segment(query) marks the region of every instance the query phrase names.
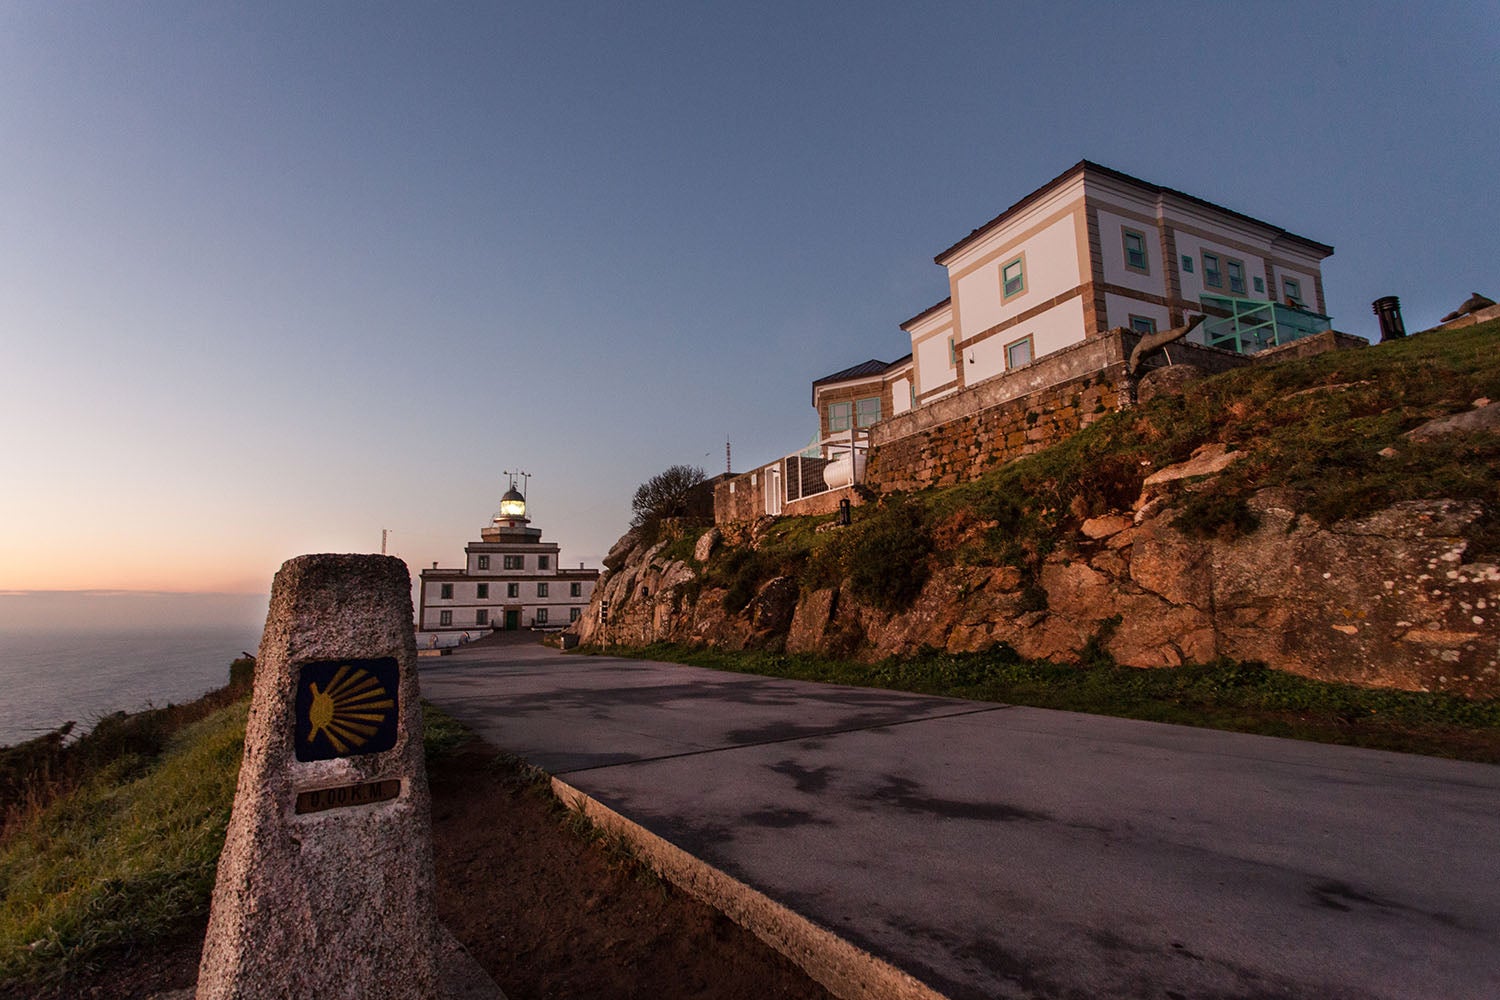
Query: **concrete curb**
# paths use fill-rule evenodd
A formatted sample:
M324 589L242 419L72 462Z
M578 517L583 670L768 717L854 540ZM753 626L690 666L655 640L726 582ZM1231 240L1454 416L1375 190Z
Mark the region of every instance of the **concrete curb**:
M797 965L813 979L842 1000L949 1000L920 981L679 848L556 777L550 777L553 793L568 807L579 810L599 828L628 842L640 859L670 883L721 912Z

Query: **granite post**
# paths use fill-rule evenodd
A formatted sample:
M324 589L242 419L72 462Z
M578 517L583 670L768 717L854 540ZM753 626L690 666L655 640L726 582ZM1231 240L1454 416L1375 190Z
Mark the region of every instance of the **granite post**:
M258 658L241 772L214 895L196 993L198 1000L304 997L331 1000L430 998L440 995L429 794L424 763L409 575L401 559L374 555L306 555L287 561L276 576Z

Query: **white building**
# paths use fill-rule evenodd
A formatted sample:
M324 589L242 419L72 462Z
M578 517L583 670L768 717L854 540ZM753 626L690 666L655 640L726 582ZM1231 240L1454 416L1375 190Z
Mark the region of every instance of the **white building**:
M1320 265L1334 248L1187 194L1152 184L1085 160L1030 194L934 258L948 273L949 297L901 324L911 339L915 405L926 403L1118 326L1147 331L1181 325L1189 315L1232 316L1272 303L1284 306L1262 311L1286 323L1294 311L1327 328ZM1241 345L1227 339L1214 346Z
M559 545L541 540L541 530L528 527L525 498L511 485L490 525L481 530L481 540L466 545L464 569L433 568L421 572L417 626L419 642L428 643L436 636L439 645L449 645L465 632L475 637L493 630L565 627L582 616L599 576L599 569L563 569L560 564Z

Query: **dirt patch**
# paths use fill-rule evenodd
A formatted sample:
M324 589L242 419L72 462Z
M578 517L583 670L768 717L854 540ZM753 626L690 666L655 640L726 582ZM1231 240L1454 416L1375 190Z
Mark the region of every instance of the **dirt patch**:
M429 761L439 917L513 1000L700 998L704 1000L763 1000L767 998L827 999L830 995L784 958L718 912L661 882L606 841L592 836L516 763L476 740L441 758ZM121 955L95 971L82 970L59 986L0 985L0 1000L135 1000L194 985L206 918L171 942Z
M602 842L586 839L546 790L527 780L524 769L476 740L445 760L431 765L440 918L513 1000L552 998L703 998L707 1000L759 1000L763 998L826 998L830 995L779 954L711 908L673 889Z

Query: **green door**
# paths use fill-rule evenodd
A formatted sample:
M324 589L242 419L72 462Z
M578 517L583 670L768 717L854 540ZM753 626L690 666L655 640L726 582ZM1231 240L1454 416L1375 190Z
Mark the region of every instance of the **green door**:
M518 630L520 626L520 611L516 610L508 610L505 612L504 627L505 630Z

